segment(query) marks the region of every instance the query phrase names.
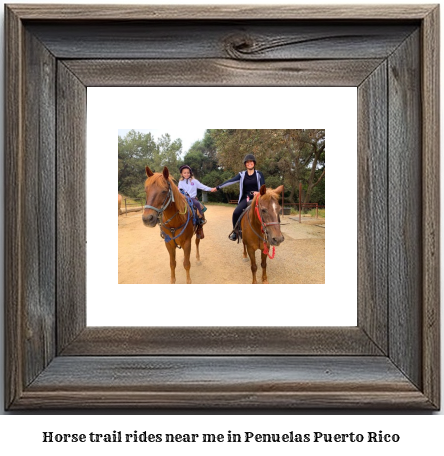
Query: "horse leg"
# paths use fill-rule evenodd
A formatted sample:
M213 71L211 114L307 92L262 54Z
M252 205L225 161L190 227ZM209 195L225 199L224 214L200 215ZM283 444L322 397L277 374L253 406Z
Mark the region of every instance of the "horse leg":
M257 283L256 275L257 267L255 256L255 251L252 247L248 246L248 254L250 258L251 264L251 268L253 279L252 283L254 284L258 284Z
M196 248L196 257L197 263L199 266L200 262L200 257L199 248L200 238L199 240L196 236L195 242Z
M183 265L185 269L186 273L187 280L187 284L191 284L190 270L191 266L190 260L191 248L191 239L190 239L183 245L184 255L184 260Z
M248 261L247 252L247 248L245 242L243 245L244 249L243 254L243 261L246 261L244 262Z
M171 246L170 243L166 243L166 246L169 253L170 259L170 264L171 276L170 283L175 285L176 281L175 275L176 261L176 249L175 245Z
M266 284L270 283L268 281L266 270L267 264L267 255L262 252L264 251L261 251L261 258L262 276L262 283Z

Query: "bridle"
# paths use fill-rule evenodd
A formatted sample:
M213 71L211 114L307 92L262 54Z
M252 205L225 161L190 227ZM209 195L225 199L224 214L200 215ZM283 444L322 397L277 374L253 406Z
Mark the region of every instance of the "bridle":
M144 209L152 209L157 212L157 224L159 224L161 237L167 242L174 240L176 247L180 249L182 247L177 244L175 240L182 235L187 226L190 219L190 214L188 210L188 204L185 205L185 210L182 214L178 209L175 214L166 221L164 222L162 221L164 212L170 204L175 202L174 194L172 190L170 182L167 179L168 189L168 193L165 198L160 208L145 204ZM165 226L179 214L183 215L187 212L187 219L185 223L177 228ZM172 235L172 237L162 231L162 228L169 230ZM183 227L182 231L177 235L175 236L176 231Z
M266 233L267 238L268 236L268 234L266 228L271 225L278 225L282 224L278 221L279 222L271 222L265 223L262 219L260 213L260 209L261 209L259 205L260 196L258 195L256 199L256 203L255 208L256 214L261 224L263 233Z
M169 181L167 181L168 187L168 193L165 198L160 209L156 207L146 204L145 203L144 209L152 209L157 212L158 222L159 224L165 210L170 204L171 202L175 202L174 195ZM147 204L147 199L146 202Z
M257 233L254 229L251 223L250 217L251 205L248 213L248 217L247 217L250 227L255 234L263 241L264 245L263 253L269 256L270 259L273 259L275 254L275 246L273 246L273 251L272 256L269 255L268 242L268 232L267 227L271 225L282 225L281 221L275 222L264 222L260 214L261 207L259 203L260 195L256 196L256 203L254 209L256 213L258 219L261 225L261 231L264 235L264 237Z

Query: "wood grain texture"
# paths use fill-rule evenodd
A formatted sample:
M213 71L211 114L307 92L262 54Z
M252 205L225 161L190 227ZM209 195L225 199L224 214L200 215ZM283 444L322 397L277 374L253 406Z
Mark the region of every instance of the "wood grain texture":
M252 60L351 59L387 58L418 26L411 24L387 25L380 23L378 27L367 23L355 24L334 23L326 24L301 22L251 21L204 22L200 21L186 22L161 21L157 22L116 23L86 22L77 23L29 24L28 29L43 42L57 58L98 59L226 59L248 61Z
M7 284L6 295L6 405L7 409L103 407L300 408L408 408L436 410L439 406L439 307L438 216L433 209L437 204L438 170L438 12L435 6L349 7L271 7L185 8L19 5L6 8L7 119L6 124L6 195L17 200L6 204L9 216L6 223ZM361 84L358 90L360 109L368 108L368 116L360 116L359 152L360 212L369 226L359 225L360 239L366 238L360 255L359 328L266 328L216 328L85 328L85 168L86 84L138 83L167 80L170 70L180 68L185 77L173 79L177 86L187 85L197 63L202 72L193 83L221 81L221 85L241 84L248 79L268 85L298 83L320 84L324 81ZM166 27L165 31L176 29L176 38L159 39L160 28L144 32L165 49L179 37L176 19L189 19L189 27L206 29L198 45L196 31L177 53L156 59L161 71L143 75L153 62L122 59L105 62L114 51L121 52L121 40L104 48L91 44L92 63L76 57L76 43L72 37L56 42L34 35L36 22L47 27L48 38L53 26L106 22L109 18L139 23L142 18ZM349 21L373 19L374 33L360 34L378 45L366 51L351 33L343 35L309 35L304 49L302 33L294 34L293 22L298 22L298 32L319 18L332 20L328 23L337 31ZM57 269L51 273L52 240L42 238L54 228L31 204L28 179L38 207L55 195L57 200L43 212L55 221ZM395 44L387 34L388 26L407 26L419 29ZM242 34L237 21L253 24L253 19L271 27ZM56 93L56 149L51 149L51 113L54 107L52 93ZM49 46L63 47L67 60L54 65ZM225 26L211 33L204 21L222 19ZM384 205L384 162L387 166L388 198ZM56 354L49 336L57 319ZM384 159L384 112L388 127L387 151ZM56 284L56 309L51 302L51 277ZM384 210L388 213L388 237L384 240ZM349 46L351 57L345 60L337 57ZM87 52L87 38L79 41L80 52ZM389 59L373 57L391 48ZM387 269L387 295L384 301L384 273ZM329 46L332 58L320 58ZM199 59L175 58L194 53ZM38 178L27 168L29 158ZM27 240L29 228L37 230ZM149 52L156 48L156 43L149 43ZM216 51L222 53L220 58L212 59ZM387 108L380 106L387 95ZM134 42L135 31L127 39Z
M423 286L422 277L422 208L421 99L420 35L418 30L388 59L389 133L388 179L389 185L388 213L389 219L389 269L390 273L388 290L389 308L389 354L394 363L419 387L422 383L421 366L422 350L422 317L421 313Z
M26 391L19 401L14 404L14 410L47 408L52 409L112 409L147 409L169 409L173 414L175 410L188 409L199 409L207 411L217 409L232 410L234 414L243 410L243 413L269 413L271 409L278 412L287 413L293 409L317 409L320 413L337 409L357 409L361 412L368 410L434 410L422 393L415 391L401 392L397 390L370 392L355 392L350 384L343 384L343 391L329 391L311 392L303 391L270 393L266 391L240 392L229 392L230 385L226 385L228 390L220 393L212 392L181 392L173 393L134 391L118 392L97 390L91 390L59 392L55 389L49 390Z
M422 174L422 195L423 203L422 207L423 253L423 281L425 285L423 289L423 320L422 325L424 350L422 359L424 368L423 381L424 390L432 402L438 405L441 397L439 376L440 368L440 333L439 329L440 315L440 221L439 209L440 205L439 180L440 158L440 142L439 129L435 127L440 124L440 87L439 54L440 50L439 31L439 5L424 19L421 39L424 61L422 69L422 87L421 91L423 112L422 123L423 132L422 141L422 159L423 163Z
M358 281L358 324L380 348L384 354L388 354L388 345L387 328L388 322L387 279L389 275L388 264L388 214L387 209L388 193L387 168L388 164L387 153L388 130L387 77L387 65L385 60L360 86L358 92Z
M57 319L58 331L57 346L59 352L75 338L86 325L86 176L86 87L59 61L57 71L57 191Z
M360 328L354 327L347 328L335 327L329 328L261 327L213 327L209 328L177 327L143 327L139 328L129 327L88 327L60 354L64 356L74 355L83 356L103 356L118 355L122 356L151 355L294 355L381 355L382 353L373 341Z
M65 65L87 86L179 86L317 86L358 86L383 60L379 59L288 61L237 61L225 59L183 59L178 60L64 60Z
M208 357L176 357L58 357L26 392L17 407L37 407L43 403L52 407L129 407L142 408L148 405L158 408L197 408L293 407L378 408L418 407L431 408L428 402L386 357Z
M23 267L22 223L22 176L23 132L22 111L23 91L21 67L21 46L23 34L23 29L18 18L6 9L5 14L5 125L6 132L5 139L5 215L5 257L6 261L5 274L5 407L8 408L23 392L23 352L22 313L23 299L21 277L21 272Z
M7 6L19 17L24 20L62 20L66 21L81 20L222 20L267 19L286 20L290 19L309 20L421 20L428 14L434 5L372 5L284 5L272 6L238 5L208 5L204 6L176 5L152 5L148 6L138 5L105 5L73 5L40 5L12 4Z
M55 235L56 231L55 220L55 168L56 122L55 59L36 39L26 31L25 36L24 52L25 56L24 63L27 76L24 80L24 135L22 181L23 188L22 199L22 233L23 251L26 255L23 264L23 283L25 347L24 351L26 369L24 379L25 385L30 384L55 355L55 262Z
M8 34L10 38L7 42L7 129L11 132L6 141L6 209L9 221L6 226L6 254L11 263L7 265L6 292L6 317L16 324L7 324L7 358L6 369L7 375L5 400L8 405L49 363L55 354L55 205L55 100L54 59L38 41L24 30L19 22L8 12L6 16Z

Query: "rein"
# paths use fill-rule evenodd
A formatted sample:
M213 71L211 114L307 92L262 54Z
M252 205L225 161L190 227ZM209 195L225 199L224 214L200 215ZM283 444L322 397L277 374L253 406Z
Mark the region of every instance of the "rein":
M259 194L256 198L256 204L254 210L259 221L261 225L261 231L264 235L264 237L257 233L251 224L250 216L251 206L248 212L248 222L253 232L264 244L264 254L269 256L268 257L271 261L274 257L275 252L276 250L274 245L273 247L273 252L270 257L268 246L268 237L267 226L274 225L284 225L284 223L278 222L271 222L265 223L262 219L260 212L259 199Z
M265 223L262 219L260 215L259 205L259 201L260 197L259 198L259 194L256 198L256 204L254 209L257 217L261 225L261 231L264 235L264 238L256 232L252 226L250 218L250 210L248 216L248 221L253 232L263 241L264 245L263 253L267 255L271 259L273 259L275 255L275 246L273 246L273 252L271 257L269 253L268 242L268 237L267 226L272 225L281 225L281 222L271 222ZM250 209L251 211L251 206Z

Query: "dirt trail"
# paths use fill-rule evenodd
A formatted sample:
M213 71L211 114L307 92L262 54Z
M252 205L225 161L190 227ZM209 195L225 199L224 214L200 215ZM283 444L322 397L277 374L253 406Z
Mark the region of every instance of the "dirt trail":
M304 221L302 224L286 215L282 220L283 225L282 230L285 240L276 250L275 258L267 261L267 274L270 284L317 284L325 282L325 228L317 225L325 225L325 219ZM231 217L234 207L216 206L209 205L206 214L208 222L204 227L205 237L200 244L201 265L196 262L194 239L191 256L191 278L193 284L247 284L252 282L250 263L242 260L243 244L227 240L231 229ZM159 227L148 228L143 225L140 212L118 216L119 232L119 284L170 284L169 256L159 233ZM186 275L183 266L183 253L181 249L177 253L176 284L186 284ZM259 283L261 278L260 254L257 250L256 255Z

